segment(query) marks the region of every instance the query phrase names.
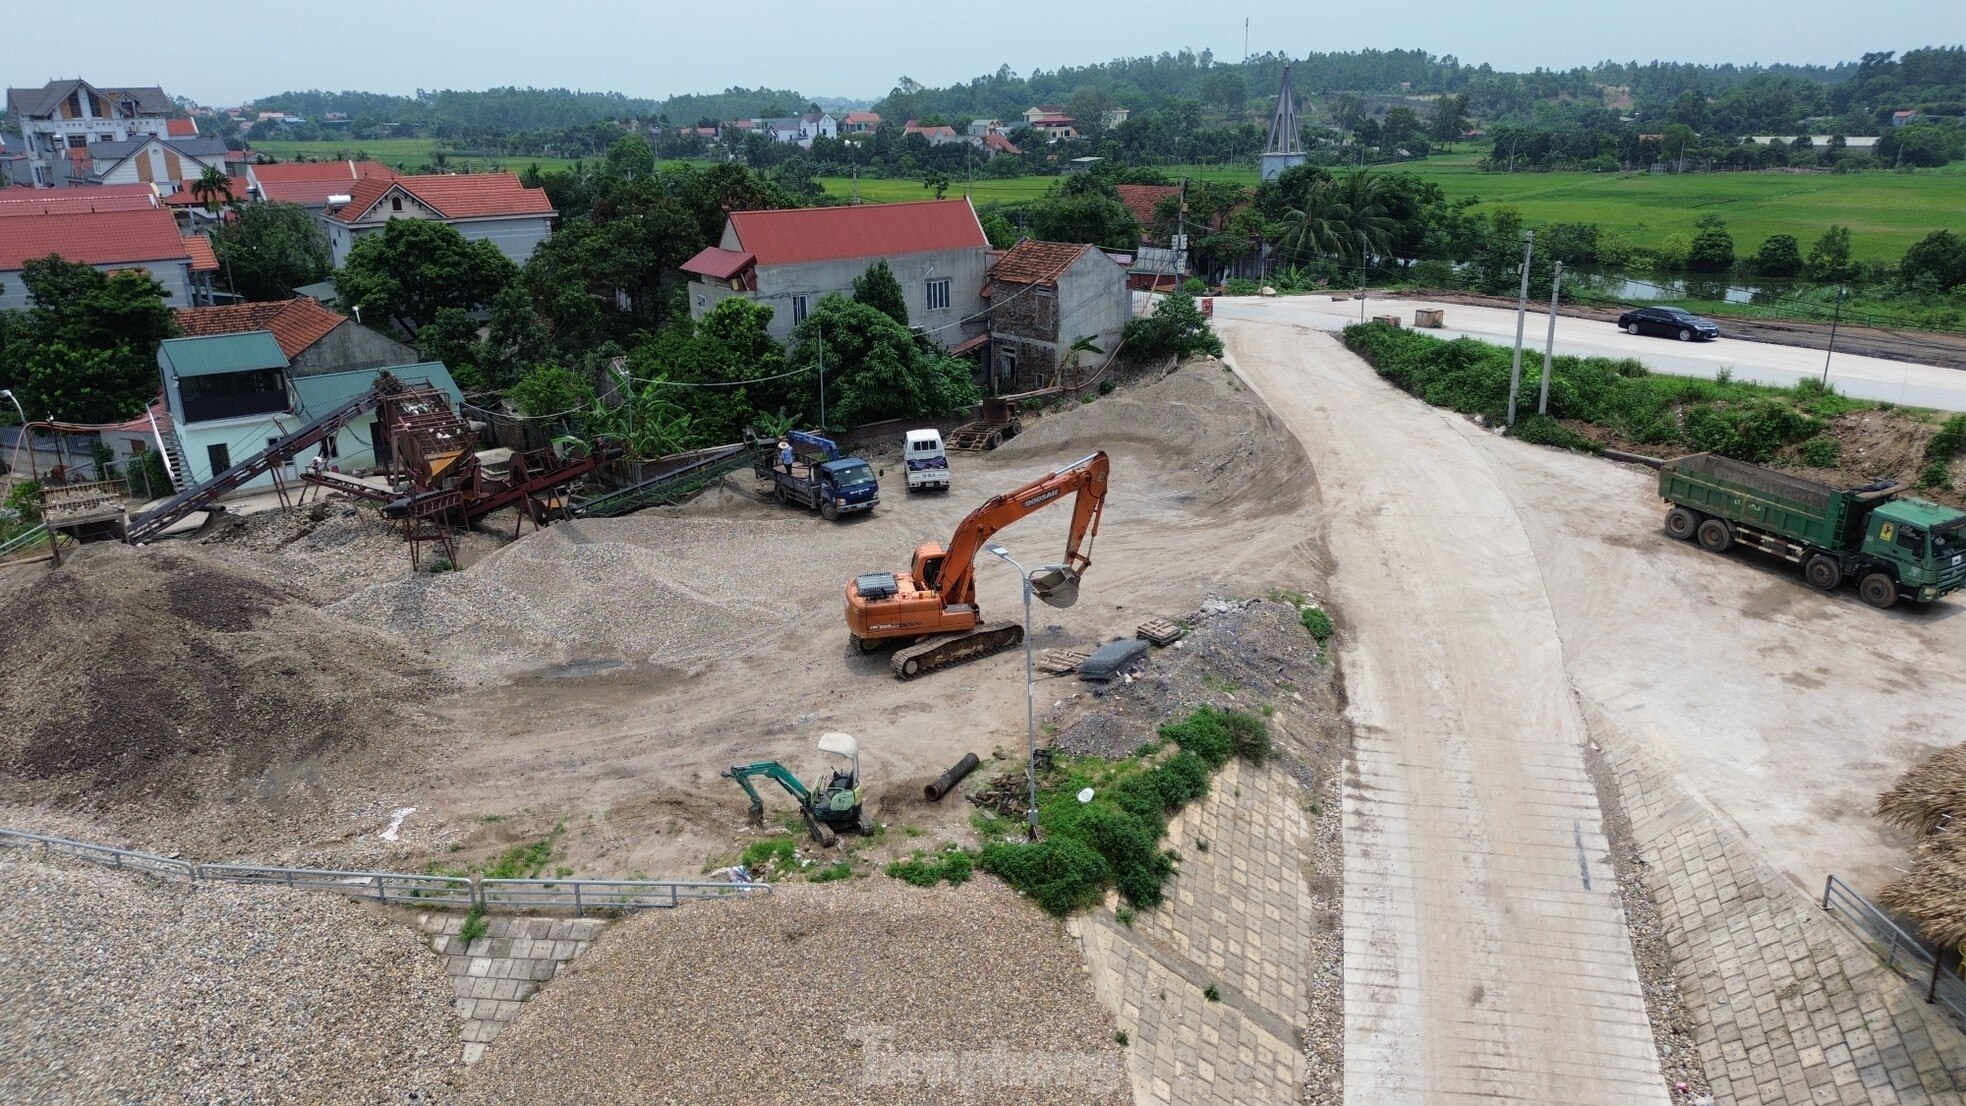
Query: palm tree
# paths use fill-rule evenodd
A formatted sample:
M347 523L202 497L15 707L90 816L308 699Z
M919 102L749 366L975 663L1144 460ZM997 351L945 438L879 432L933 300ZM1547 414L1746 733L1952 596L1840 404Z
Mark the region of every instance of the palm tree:
M1328 216L1341 228L1340 254L1356 259L1359 246L1382 257L1391 252L1392 237L1398 222L1387 213L1384 180L1363 170L1347 174L1339 186Z
M190 190L194 198L200 201L208 212L216 212L221 205L234 202L231 178L218 167L208 165L199 178L192 183Z
M1343 255L1346 247L1345 224L1334 216L1334 191L1331 180L1320 180L1311 190L1302 209L1292 209L1285 217L1283 234L1279 240L1279 247L1294 261L1307 260L1312 257L1333 254Z

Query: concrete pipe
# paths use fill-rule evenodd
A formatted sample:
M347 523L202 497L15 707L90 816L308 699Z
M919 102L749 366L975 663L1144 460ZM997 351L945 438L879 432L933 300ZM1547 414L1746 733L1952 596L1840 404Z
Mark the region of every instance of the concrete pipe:
M979 765L979 759L975 754L971 753L966 755L946 772L924 788L924 795L930 801L938 801L952 790L964 778Z

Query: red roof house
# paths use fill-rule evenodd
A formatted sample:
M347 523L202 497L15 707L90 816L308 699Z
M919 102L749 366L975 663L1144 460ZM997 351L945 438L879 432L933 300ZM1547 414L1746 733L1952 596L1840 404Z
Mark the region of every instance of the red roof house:
M493 241L515 264L524 264L536 245L550 235L552 220L557 214L543 189L524 187L514 173L498 173L373 177L352 181L347 191L348 201L331 203L320 216L328 225L336 267L344 263L355 238L379 229L395 218L433 219L455 227L468 239Z
M210 301L208 269L203 267L209 250L195 258L171 211L160 207L135 210L47 212L0 218L0 309L29 306L25 288L18 276L27 261L54 255L108 272L142 269L164 286L167 303L180 306Z
M423 359L410 347L303 297L284 301L248 303L177 310L176 317L185 337L204 337L264 330L270 332L289 362L292 374L298 376L347 371L353 368L417 363Z
M850 292L852 281L877 260L886 260L902 287L911 321L947 345L955 345L966 322L983 308L980 293L989 245L968 199L947 200L731 213L720 244L700 252L682 267L696 278L690 286L692 315L699 318L726 297L744 294L775 309L769 331L783 340L825 294Z
M399 175L387 166L373 161L332 161L328 162L300 162L247 166L247 174L254 192L265 201L294 203L316 209L325 207L329 196L347 194L356 181L373 178L392 179Z

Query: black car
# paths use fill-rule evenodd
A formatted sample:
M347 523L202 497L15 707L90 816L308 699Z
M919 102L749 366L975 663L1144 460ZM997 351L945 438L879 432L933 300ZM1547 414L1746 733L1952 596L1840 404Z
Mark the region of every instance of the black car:
M1719 337L1719 328L1715 323L1677 308L1667 307L1653 307L1627 311L1618 318L1618 327L1633 335L1648 334L1675 338L1681 341L1707 341Z

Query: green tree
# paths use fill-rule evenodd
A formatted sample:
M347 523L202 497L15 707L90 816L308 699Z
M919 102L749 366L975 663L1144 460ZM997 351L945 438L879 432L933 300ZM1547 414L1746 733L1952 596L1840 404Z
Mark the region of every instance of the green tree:
M1754 270L1761 275L1779 277L1792 277L1802 272L1805 264L1798 241L1794 236L1786 234L1776 234L1765 239L1756 252L1754 259Z
M1123 342L1134 356L1153 358L1172 355L1183 358L1199 354L1220 356L1224 350L1219 338L1213 333L1193 297L1177 291L1164 297L1151 315L1134 319L1126 325Z
M1907 249L1900 264L1900 279L1904 284L1929 283L1942 293L1966 285L1966 240L1948 230L1938 230L1930 233Z
M1029 213L1030 223L1038 239L1055 242L1088 243L1110 248L1131 249L1138 245L1141 231L1137 221L1120 200L1114 187L1086 174L1071 178L1033 206Z
M24 264L21 278L34 304L23 316L12 313L4 329L4 357L0 357L0 386L11 388L29 413L68 421L105 422L127 419L138 412L157 394L156 350L159 342L180 332L161 285L141 272L126 271L109 277L84 264L71 263L51 255Z
M1811 248L1805 266L1805 273L1809 279L1820 282L1839 283L1854 279L1859 271L1850 256L1850 233L1847 227L1832 224Z
M1686 264L1692 272L1721 273L1731 270L1736 259L1733 239L1726 229L1724 220L1714 215L1703 215L1696 222L1698 230L1689 247Z
M211 232L211 243L226 280L233 291L252 302L291 299L295 288L326 279L332 271L331 254L326 234L319 222L300 205L270 202L250 204L235 211L230 219Z
M1436 104L1435 112L1429 123L1431 138L1443 145L1450 145L1459 140L1469 127L1468 100L1465 95L1451 94L1440 97Z
M233 203L236 199L232 191L231 178L221 169L215 166L207 166L199 178L192 183L190 191L194 198L200 201L208 212L216 212L221 206Z
M560 365L548 364L534 367L506 391L504 399L524 417L545 420L564 426L585 415L594 406L596 394L593 384L580 374Z
M903 292L886 261L882 259L877 261L852 282L853 298L856 302L872 306L905 327L909 324L908 313Z
M437 312L448 307L472 312L489 304L503 288L517 277L519 270L490 240L468 241L457 229L438 221L418 219L392 219L382 229L359 238L349 252L347 261L336 277L340 302L363 309L371 325L393 323L411 337L434 320Z
M464 310L452 307L439 309L430 323L421 328L415 337L415 345L420 355L427 360L443 363L459 387L466 392L479 391L491 386L478 366L481 353L478 323Z
M615 141L608 149L605 161L607 173L617 178L629 180L644 180L654 175L655 168L654 151L646 136L639 134L628 134Z
M791 366L813 370L800 377L802 407L816 411L819 361L824 356L828 424L850 426L889 419L942 417L978 401L979 395L969 363L949 357L876 308L834 294L825 296L796 330Z

